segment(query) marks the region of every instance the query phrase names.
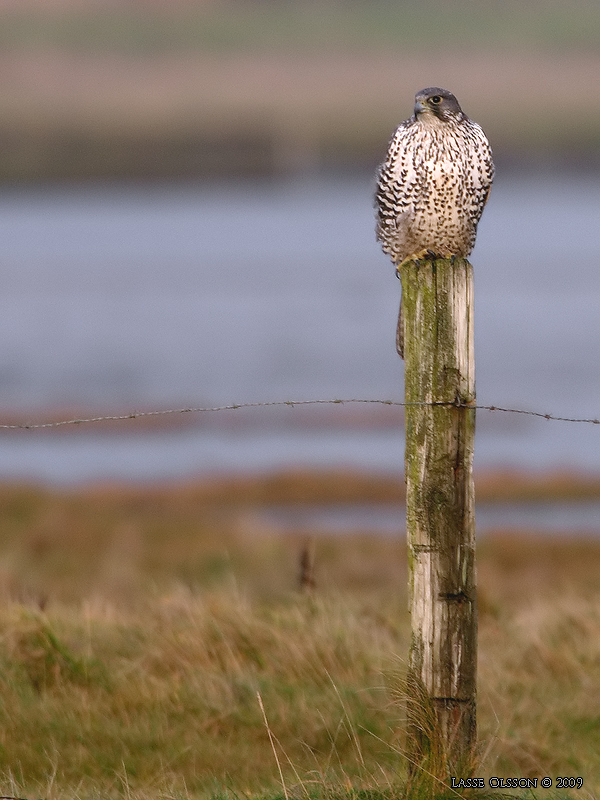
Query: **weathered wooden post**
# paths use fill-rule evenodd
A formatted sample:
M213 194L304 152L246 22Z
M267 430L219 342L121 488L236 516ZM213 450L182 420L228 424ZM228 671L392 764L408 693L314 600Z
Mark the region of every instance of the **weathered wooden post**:
M407 522L409 565L409 600L412 634L408 676L408 752L411 775L416 778L421 768L440 779L468 775L476 740L476 685L477 629L474 502L472 467L475 425L475 384L473 338L473 289L472 266L465 258L408 261L401 265L405 367Z

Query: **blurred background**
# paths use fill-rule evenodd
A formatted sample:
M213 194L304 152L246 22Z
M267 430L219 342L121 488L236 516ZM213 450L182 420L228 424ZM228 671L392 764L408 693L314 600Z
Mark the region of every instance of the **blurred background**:
M374 174L397 124L412 114L415 91L437 84L454 92L466 113L483 126L493 146L498 172L474 250L478 403L568 417L600 418L600 180L600 2L588 0L0 0L0 623L2 678L0 773L4 793L21 797L247 797L255 788L282 795L267 735L275 734L293 797L301 786L311 797L388 796L404 770L401 689L408 640L402 408L372 403L265 406L224 411L169 414L29 430L4 426L99 416L253 403L346 399L403 401L403 366L394 349L400 285L374 237ZM481 652L478 721L486 775L581 775L589 796L599 796L600 425L478 410L475 469ZM258 688L264 694L264 720L255 701Z
M593 0L454 0L293 0L1 0L0 19L0 422L7 424L186 407L313 399L403 400L403 368L393 348L400 285L375 240L372 201L375 169L398 122L411 115L415 91L433 84L452 89L468 115L483 125L494 149L498 175L472 257L476 276L478 403L574 417L600 417L600 279L596 243L600 219L600 6ZM184 414L38 431L0 431L0 479L67 487L101 481L158 482L295 471L401 477L404 453L402 410L368 404L271 408ZM600 427L481 410L478 415L476 462L479 475L539 480L550 475L547 493L478 510L481 529L508 526L599 532L600 526ZM357 526L396 530L399 517L396 509L359 521ZM348 518L339 507L323 525L347 527ZM292 525L281 508L269 517L272 525ZM557 475L583 490L556 491Z

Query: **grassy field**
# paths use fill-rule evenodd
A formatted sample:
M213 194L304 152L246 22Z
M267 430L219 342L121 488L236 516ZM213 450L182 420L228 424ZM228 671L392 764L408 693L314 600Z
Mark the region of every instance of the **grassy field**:
M600 19L600 10L593 0L573 0L567 5L560 0L531 0L526 4L513 0L500 4L486 0L475 4L467 0L455 0L450 4L441 0L405 0L401 3L379 0L364 1L358 0L298 0L293 3L271 0L249 2L172 0L168 2L117 2L98 4L73 0L57 3L5 3L0 39L1 47L58 47L75 51L106 50L123 53L144 53L185 52L209 48L213 50L317 50L321 49L366 50L454 46L470 48L484 42L486 46L532 49L596 48Z
M287 476L269 480L153 488L102 487L66 492L7 486L0 488L1 660L0 791L28 798L137 798L312 797L378 800L405 796L403 676L408 647L405 552L402 540L362 534L304 537L260 530L252 511L264 502L306 500L311 491L307 480ZM480 646L479 677L479 777L582 777L585 785L568 797L597 797L600 793L600 541L499 532L481 539L479 550ZM324 503L349 491L371 497L375 482L333 478L328 487L322 476L314 479ZM300 560L308 545L315 556L315 589L299 591ZM545 488L574 496L576 483L555 477ZM534 797L565 797L567 793L537 789ZM587 482L579 496L590 495L594 482ZM495 496L510 496L507 482ZM539 480L532 496L544 494Z
M514 2L420 0L361 2L212 2L107 3L71 2L0 7L0 181L39 181L93 178L194 178L291 174L327 169L372 169L380 160L394 127L411 112L415 90L442 82L456 93L468 113L485 127L499 164L597 167L600 136L600 89L590 78L600 70L597 42L600 6L591 0Z

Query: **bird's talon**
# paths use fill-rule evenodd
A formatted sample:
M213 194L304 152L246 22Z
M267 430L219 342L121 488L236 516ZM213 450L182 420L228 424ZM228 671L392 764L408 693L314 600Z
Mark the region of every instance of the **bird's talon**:
M416 261L417 263L421 261L427 261L436 260L441 257L441 256L430 249L423 249L405 260L406 262L411 261Z

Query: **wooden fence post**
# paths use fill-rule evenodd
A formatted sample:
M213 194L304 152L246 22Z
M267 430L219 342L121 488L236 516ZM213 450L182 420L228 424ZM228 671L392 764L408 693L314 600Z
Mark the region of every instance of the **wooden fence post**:
M475 424L475 391L473 336L473 281L471 264L463 258L409 261L400 266L403 293L406 420L407 531L409 560L409 603L412 632L408 674L408 752L411 775L416 778L427 773L441 779L469 774L476 740L476 691L477 625L475 551L474 492L472 470Z

